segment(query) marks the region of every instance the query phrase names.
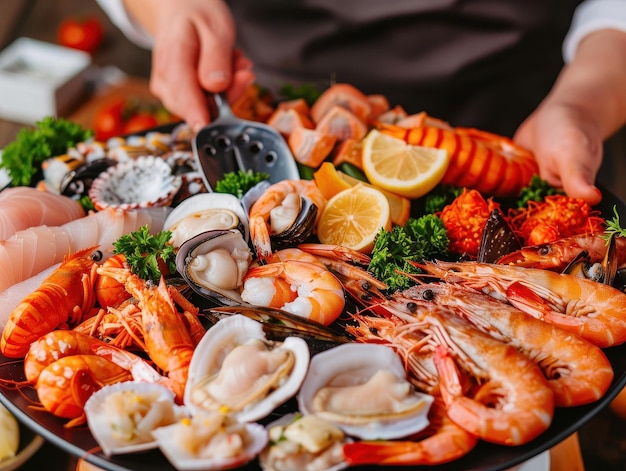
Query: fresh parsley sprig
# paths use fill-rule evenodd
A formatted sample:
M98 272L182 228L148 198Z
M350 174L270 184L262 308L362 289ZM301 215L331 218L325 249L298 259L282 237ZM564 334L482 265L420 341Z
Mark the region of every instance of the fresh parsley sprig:
M155 235L151 235L148 225L144 225L137 231L121 236L117 241L113 243L115 254L123 254L131 268L131 271L144 280L149 280L158 281L162 274L159 265L159 258L172 273L176 271L176 266L175 262L176 256L173 246L169 242L172 234L171 231L161 231Z
M626 229L622 228L620 222L619 218L619 214L615 205L613 207L614 217L611 219L606 221L606 228L603 237L606 241L608 245L610 239L613 235L618 236L626 237Z
M217 181L215 187L215 191L219 193L229 193L241 198L247 191L258 183L269 178L269 174L262 172L257 172L250 169L246 171L238 170L234 172L229 172L224 174L222 179Z

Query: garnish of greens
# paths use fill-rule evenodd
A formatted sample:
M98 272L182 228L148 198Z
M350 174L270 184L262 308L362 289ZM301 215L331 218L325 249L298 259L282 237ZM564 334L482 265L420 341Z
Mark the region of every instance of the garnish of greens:
M257 172L250 169L246 171L238 170L235 172L229 172L224 174L222 179L217 181L215 187L215 192L232 194L240 198L251 188L260 182L269 178L269 174L261 172Z
M162 273L159 267L159 258L172 273L176 271L176 266L175 262L176 256L173 246L168 243L172 235L171 231L161 231L155 235L151 235L148 225L144 225L134 232L121 236L117 241L113 243L115 254L123 254L131 268L131 271L144 280L151 280L157 282L160 278Z
M450 204L461 194L464 189L450 185L439 185L426 196L424 210L425 214L432 214L440 212L444 209L444 207Z
M32 185L34 176L41 170L41 164L49 158L64 154L70 148L92 136L92 131L82 128L79 124L59 118L47 117L36 123L34 128L22 128L18 133L15 140L11 142L4 148L0 162L0 167L4 168L9 175L13 186L27 186Z
M611 219L606 221L606 228L603 237L608 244L610 239L613 235L618 236L626 237L626 229L621 227L619 218L619 214L615 205L613 207L614 217Z
M551 186L548 182L542 179L538 175L534 175L531 180L528 186L522 188L517 204L518 209L526 207L529 201L535 201L539 202L544 200L546 196L559 194L563 194L563 192L556 188Z
M281 101L284 100L293 100L303 98L309 106L312 106L317 100L321 94L321 90L316 85L310 84L302 84L298 85L286 84L280 88L279 93Z
M437 258L445 258L448 254L449 239L444 225L440 218L433 214L428 214L417 218L409 218L404 226L394 226L390 232L382 228L376 237L368 269L374 276L388 285L388 291L394 291L400 289L405 289L415 284L413 280L402 273L415 274L420 270L413 265L409 261L420 262Z

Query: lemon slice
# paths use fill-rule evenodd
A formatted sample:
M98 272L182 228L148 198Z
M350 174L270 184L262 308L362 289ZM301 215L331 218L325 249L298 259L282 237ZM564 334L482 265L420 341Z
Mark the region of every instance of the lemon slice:
M404 140L380 132L374 129L363 140L363 169L369 181L373 184L385 190L410 198L418 198L429 192L442 180L448 167L449 158L446 150L407 144Z
M358 184L350 188L340 191L328 201L321 215L317 228L317 234L321 243L344 246L365 253L370 253L373 247L375 238L379 230L383 228L390 231L392 224L389 204L385 195L379 190L362 184Z

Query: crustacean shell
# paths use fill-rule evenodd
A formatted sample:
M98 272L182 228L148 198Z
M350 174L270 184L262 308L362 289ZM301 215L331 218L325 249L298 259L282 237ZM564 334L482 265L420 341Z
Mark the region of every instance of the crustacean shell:
M277 407L285 402L296 394L306 374L310 357L308 346L303 339L295 337L287 337L284 342L267 341L261 324L241 315L234 315L220 321L207 332L196 348L189 367L189 373L184 396L184 403L193 414L209 411L226 409L241 422L249 422L259 420L267 416Z
M252 255L249 247L239 230L211 230L199 234L184 242L179 248L176 258L177 270L194 291L203 297L219 304L231 305L244 303L240 296L238 289L242 286L242 279L248 268L251 261Z
M269 437L269 442L258 458L263 471L281 471L306 469L315 460L315 469L321 471L338 471L349 466L343 455L343 445L354 441L345 435L342 430L333 424L314 415L303 416L295 413L289 413L270 423L266 427Z
M164 229L172 232L171 243L177 248L184 242L202 232L219 229L237 229L241 231L246 242L249 238L248 219L238 198L234 195L222 193L201 193L190 197L181 202L168 216L164 224Z
M267 432L262 425L254 423L239 423L229 414L223 414L219 412L197 414L189 419L184 419L175 424L159 428L153 432L161 450L171 464L178 470L216 470L229 469L244 465L256 457L266 445L268 440Z
M182 185L181 177L173 175L170 167L162 158L149 155L141 157L109 167L94 180L89 191L89 195L96 209L101 210L108 208L117 208L125 210L149 207L168 206Z
M90 430L105 454L109 456L120 454L135 453L155 448L159 445L151 434L156 428L172 424L189 415L185 407L174 404L174 392L164 386L154 383L126 381L106 386L94 393L85 404L85 412Z
M315 414L334 423L349 435L365 439L391 439L405 437L421 430L428 425L427 415L433 400L432 396L418 392L405 380L405 372L401 359L390 347L374 344L361 344L351 343L338 346L316 355L312 358L308 372L298 396L299 409L305 414Z

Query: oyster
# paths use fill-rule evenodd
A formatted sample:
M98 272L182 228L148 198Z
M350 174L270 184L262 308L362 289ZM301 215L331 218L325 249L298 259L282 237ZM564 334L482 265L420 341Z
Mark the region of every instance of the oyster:
M296 394L306 374L310 356L308 346L303 339L295 337L287 337L283 343L266 340L262 324L241 315L234 315L220 321L208 330L196 348L189 367L189 374L184 396L184 403L193 414L209 411L228 410L241 422L255 421L263 418Z
M347 467L348 465L344 458L343 445L353 441L345 435L341 429L315 415L302 416L298 414L288 414L267 425L270 442L260 455L259 460L263 471L297 471L305 469L314 469L322 471L338 471Z
M401 359L391 348L382 345L353 343L338 346L314 356L298 397L299 408L305 414L314 414L335 424L349 435L365 439L391 439L405 437L421 430L428 425L427 415L434 398L429 395L418 392L405 378L405 372Z
M96 392L90 397L85 405L85 412L90 430L106 456L144 451L158 446L152 435L153 430L159 427L172 424L183 418L188 416L186 409L175 404L173 392L164 386L154 383L127 381L106 386Z
M249 236L249 232L247 216L237 197L231 194L219 193L200 193L185 199L169 214L164 223L164 229L172 232L171 241L174 247L178 247L184 242L202 232L219 229L239 229L247 242Z
M231 415L218 412L197 414L191 418L182 420L175 424L156 429L153 434L157 441L161 450L171 464L178 470L215 470L228 469L241 466L255 458L267 444L268 439L266 430L262 425L251 423L244 424L236 421Z
M184 242L179 248L176 258L177 270L194 291L200 295L219 304L244 304L238 291L242 284L243 277L247 270L251 261L252 255L249 247L238 230L212 230L199 234Z

